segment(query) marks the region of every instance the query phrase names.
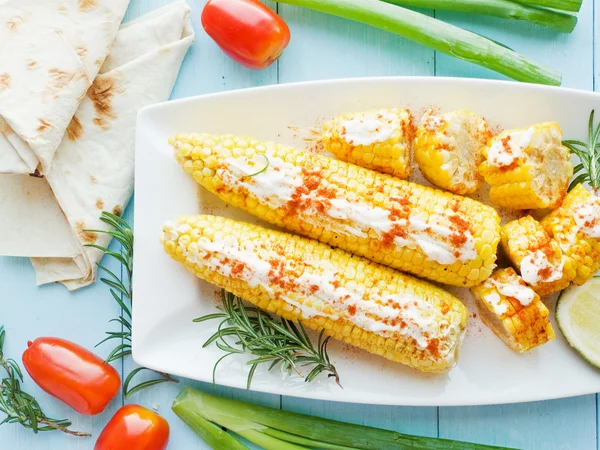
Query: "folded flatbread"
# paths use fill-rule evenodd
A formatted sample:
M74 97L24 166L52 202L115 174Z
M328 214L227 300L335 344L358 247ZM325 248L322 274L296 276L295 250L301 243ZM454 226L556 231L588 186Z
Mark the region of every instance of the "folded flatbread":
M136 116L139 109L151 104L167 100L176 80L180 66L194 36L189 18L190 8L183 1L173 3L123 25L118 34L110 54L69 124L65 135L57 150L50 168L42 179L27 176L0 175L0 255L32 257L38 284L60 281L72 290L92 283L96 277L96 265L103 253L83 245L93 243L104 247L110 243L110 235L85 231L91 229L110 229L98 219L103 210L121 214L132 195L134 176L134 145Z
M130 0L10 0L0 3L0 102L0 173L30 173L38 169L42 173L50 168L55 152L76 109L103 64L117 33L121 21Z

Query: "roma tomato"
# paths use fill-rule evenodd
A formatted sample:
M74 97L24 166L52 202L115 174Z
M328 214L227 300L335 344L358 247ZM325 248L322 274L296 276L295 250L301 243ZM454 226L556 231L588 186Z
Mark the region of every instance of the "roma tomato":
M225 53L237 62L252 69L262 69L268 66L278 58L289 43L290 37L290 32L286 23L275 13L258 0L209 0L203 10L201 17L202 26L207 33L219 46Z
M168 423L166 420L154 412L138 405L133 404L131 405L126 405L120 408L102 431L94 447L94 450L162 450L166 449L168 443L170 431Z
M43 390L59 399L80 413L86 415L94 415L102 412L110 401L115 397L119 390L121 381L118 373L110 364L105 364L102 359L86 349L72 342L58 338L42 337L28 343L28 348L23 354L23 363L27 371L32 378Z

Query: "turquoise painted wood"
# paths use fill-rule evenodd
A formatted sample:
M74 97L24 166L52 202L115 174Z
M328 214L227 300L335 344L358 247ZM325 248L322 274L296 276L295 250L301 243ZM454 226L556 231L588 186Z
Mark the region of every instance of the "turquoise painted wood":
M568 399L517 405L453 408L426 408L369 406L307 400L254 393L181 379L179 384L162 384L137 394L127 400L156 409L168 419L172 429L170 449L205 449L209 448L170 412L170 403L183 385L195 385L206 391L289 410L411 433L533 449L600 450L599 439L598 397L593 395ZM467 63L458 61L384 32L339 19L285 5L270 4L288 23L292 32L291 44L278 63L266 70L257 72L242 68L227 58L201 30L198 17L206 0L188 0L193 9L193 23L198 37L186 59L173 94L173 98L269 84L330 78L388 75L430 75L499 78L495 74ZM70 295L62 286L35 287L33 270L26 259L0 258L0 321L8 330L7 354L19 358L28 340L41 335L55 335L74 340L90 348L101 339L110 326L107 321L120 313L101 283ZM577 29L572 35L564 36L531 25L437 11L427 13L493 38L561 70L565 86L590 90L600 85L600 60L600 32L594 32L594 24L600 24L600 1L586 0ZM0 450L24 449L67 450L92 449L94 439L79 439L51 433L36 436L15 425L2 425L0 429ZM119 397L105 413L93 418L79 416L41 391L28 377L24 386L39 399L50 415L73 418L74 428L92 432L96 436L124 399ZM132 0L126 21L167 3L171 0ZM135 366L128 360L115 366L125 375ZM110 350L110 345L103 345L96 350L104 357ZM131 219L132 209L130 205L124 217Z

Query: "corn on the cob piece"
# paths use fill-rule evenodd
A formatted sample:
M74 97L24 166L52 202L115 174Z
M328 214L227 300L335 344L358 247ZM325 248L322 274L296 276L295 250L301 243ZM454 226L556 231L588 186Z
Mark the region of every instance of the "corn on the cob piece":
M541 296L548 295L566 288L576 275L576 269L570 257L564 256L557 242L552 239L544 229L540 223L530 216L526 216L504 225L501 230L501 240L504 250L520 273L521 277Z
M390 266L433 280L457 286L471 286L485 280L495 267L496 252L499 239L499 217L494 209L476 201L418 185L337 160L274 143L239 137L193 134L176 136L170 140L176 151L176 157L186 171L200 184L230 204L244 209L266 221Z
M526 352L551 340L556 336L548 318L549 311L540 298L516 273L512 268L498 270L487 280L482 284L470 289L477 303L482 321L512 349L518 352Z
M341 159L370 169L393 175L402 179L406 179L411 175L412 157L412 148L414 136L414 127L413 116L409 110L401 109L382 109L363 112L343 114L335 117L324 125L320 139L325 149Z
M555 208L560 205L567 192L568 184L573 174L573 165L569 162L570 155L568 149L561 144L562 132L555 121L533 125L526 128L505 131L492 138L483 151L486 160L480 165L480 171L487 183L491 185L490 200L499 206L515 209L528 209Z
M564 255L572 260L577 274L572 281L578 285L582 285L592 277L600 270L600 199L588 191L583 185L579 184L566 196L562 205L541 220L541 224L550 236L557 241Z
M167 253L200 278L221 287L267 311L275 313L289 320L300 321L309 328L320 331L370 352L426 372L444 372L454 365L468 318L468 311L460 301L447 292L425 282L313 240L220 217L199 215L181 218L175 225L166 224L163 229L162 242Z
M418 128L414 145L415 159L424 177L433 184L439 187L461 195L476 192L483 182L483 178L479 173L479 166L483 161L482 150L492 136L486 121L468 110L460 110L438 115L430 110L423 116L422 125Z

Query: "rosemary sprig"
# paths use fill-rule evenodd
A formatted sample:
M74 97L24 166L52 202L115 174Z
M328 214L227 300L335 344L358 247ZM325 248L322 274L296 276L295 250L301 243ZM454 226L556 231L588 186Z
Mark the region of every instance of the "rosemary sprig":
M214 319L221 319L218 329L203 345L204 348L213 343L226 354L217 361L213 369L213 383L215 380L217 367L223 359L234 354L248 353L258 357L247 362L250 366L247 383L249 389L256 370L260 364L269 363L269 371L279 364L281 376L290 375L295 372L307 382L313 381L321 372L329 372L328 377L334 377L337 384L341 387L338 372L330 360L327 349L330 337L324 338L324 332L320 333L316 347L314 346L302 324L282 319L276 319L257 308L244 305L241 299L223 290L222 295L222 306L217 308L222 312L206 315L193 320L198 323ZM299 366L314 366L306 376L300 371ZM232 344L227 341L228 336L238 339Z
M575 140L566 140L562 142L567 148L579 158L580 162L574 169L574 178L569 186L569 190L581 183L588 183L595 193L598 194L600 190L600 123L594 128L594 110L592 110L589 118L588 127L588 143Z
M104 247L94 244L86 245L98 249L119 262L125 275L125 281L101 263L97 266L107 274L109 278L101 278L101 281L108 285L112 296L122 309L122 315L109 321L121 324L121 331L112 331L106 332L106 337L96 345L96 347L108 341L116 339L120 342L109 354L105 362L109 363L126 357L131 354L131 342L132 328L131 321L133 258L133 250L134 236L129 224L121 217L105 211L100 218L103 222L113 227L115 231L97 230L85 230L91 232L109 234L122 245L118 252L111 251ZM148 387L165 382L179 382L167 374L142 367L138 367L127 376L123 384L123 393L126 398ZM132 379L139 373L146 370L156 373L159 377L131 386Z
M12 359L4 357L4 345L6 334L3 326L0 326L0 365L6 373L5 377L0 380L0 412L4 413L7 417L0 421L0 425L7 423L20 423L23 427L31 429L36 434L40 431L60 431L67 434L80 437L85 437L92 436L88 433L73 431L67 428L73 424L67 419L53 419L45 415L36 399L31 395L22 390L21 385L23 382L23 373L16 361Z

